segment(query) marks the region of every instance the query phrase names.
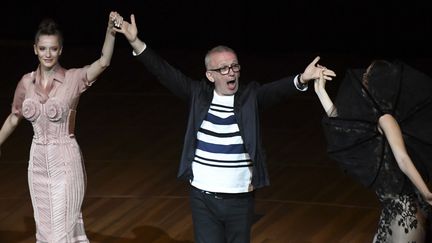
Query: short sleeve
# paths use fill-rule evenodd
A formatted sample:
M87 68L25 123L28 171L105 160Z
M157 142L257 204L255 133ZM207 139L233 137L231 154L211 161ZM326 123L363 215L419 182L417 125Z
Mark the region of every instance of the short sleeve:
M25 81L24 79L21 79L18 84L15 91L12 106L12 113L20 117L22 117L22 105L24 101L26 92Z
M90 87L96 80L88 80L87 75L87 71L89 67L89 65L88 65L78 69L73 69L69 71L69 75L67 75L67 78L71 80L77 84L79 94L80 93L82 93Z

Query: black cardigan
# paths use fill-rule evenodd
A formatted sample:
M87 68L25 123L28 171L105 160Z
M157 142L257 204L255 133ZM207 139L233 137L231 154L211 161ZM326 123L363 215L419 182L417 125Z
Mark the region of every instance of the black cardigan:
M239 89L235 95L234 106L234 112L245 147L253 162L253 174L252 183L255 189L269 185L269 179L267 169L265 152L262 146L259 119L259 111L282 100L291 95L300 92L295 88L294 81L295 76L290 76L279 80L262 85L256 82L252 82L245 85L240 85ZM138 60L143 63L150 72L157 77L159 81L177 96L187 101L189 105L189 113L187 126L178 174L177 177L188 180L192 180L193 176L191 167L195 154L197 139L197 133L209 109L213 96L214 85L208 80L197 81L186 76L168 63L147 46L147 47L141 54L137 56Z

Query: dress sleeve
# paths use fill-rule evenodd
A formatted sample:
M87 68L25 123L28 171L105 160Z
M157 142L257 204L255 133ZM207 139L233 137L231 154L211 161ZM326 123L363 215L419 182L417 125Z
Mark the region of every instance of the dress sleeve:
M73 79L77 82L78 90L79 93L82 93L90 87L96 80L88 80L87 75L87 71L89 67L89 65L87 65L82 68L74 70L72 75L75 75L71 78Z
M20 117L22 117L22 105L25 98L26 90L24 79L21 79L18 84L15 91L11 111L14 114Z

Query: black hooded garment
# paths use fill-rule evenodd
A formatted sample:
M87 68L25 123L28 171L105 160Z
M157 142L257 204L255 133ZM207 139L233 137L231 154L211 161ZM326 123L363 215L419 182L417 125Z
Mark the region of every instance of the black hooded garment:
M352 69L348 70L338 92L335 102L337 116L323 118L323 125L324 131L327 141L327 150L330 157L336 161L344 171L366 187L372 187L380 193L395 193L410 192L412 187L408 179L399 168L388 143L384 135L378 131L378 119L385 114L390 114L394 116L400 126L407 151L417 169L427 183L431 177L432 159L432 78L402 62L393 62L390 68L378 65L368 76L367 90L361 81L366 69Z

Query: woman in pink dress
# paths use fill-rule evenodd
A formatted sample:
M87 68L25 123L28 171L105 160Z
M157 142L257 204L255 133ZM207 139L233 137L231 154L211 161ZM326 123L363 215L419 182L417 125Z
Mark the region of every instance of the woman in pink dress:
M74 122L77 104L80 96L110 64L115 41L114 27L120 27L123 19L115 12L110 12L105 39L102 50L101 57L90 65L81 68L65 69L59 65L59 58L62 52L63 44L62 34L52 20L46 20L41 23L35 36L34 51L39 60L39 65L36 70L23 76L17 86L12 106L12 111L4 123L0 131L0 146L14 130L23 117L31 122L34 132L30 153L28 171L28 179L36 226L36 241L42 243L48 242L53 243L89 242L85 233L81 211L82 204L85 192L86 182L84 167L80 149L74 137Z

